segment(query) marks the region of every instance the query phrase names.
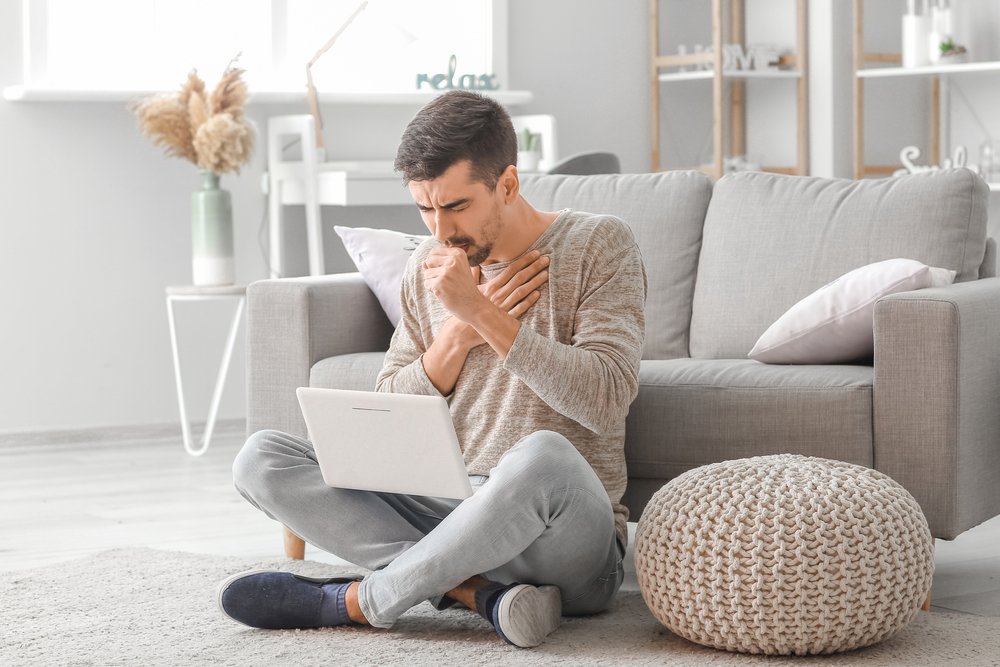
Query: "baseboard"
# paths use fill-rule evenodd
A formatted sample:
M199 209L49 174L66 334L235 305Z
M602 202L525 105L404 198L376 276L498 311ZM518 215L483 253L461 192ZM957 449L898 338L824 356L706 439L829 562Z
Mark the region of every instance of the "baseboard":
M90 427L77 429L40 430L0 433L0 448L11 448L102 443L111 444L139 440L183 439L180 422L156 424ZM242 418L217 420L213 433L213 439L217 436L245 434L246 428L246 420ZM197 443L204 431L205 422L192 423L192 437Z

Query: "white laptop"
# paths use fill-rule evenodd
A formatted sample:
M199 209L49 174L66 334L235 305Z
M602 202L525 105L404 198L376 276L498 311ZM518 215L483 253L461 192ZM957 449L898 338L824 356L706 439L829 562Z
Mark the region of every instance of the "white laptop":
M296 392L325 483L331 487L460 499L472 497L472 489L446 400L443 397L299 387Z

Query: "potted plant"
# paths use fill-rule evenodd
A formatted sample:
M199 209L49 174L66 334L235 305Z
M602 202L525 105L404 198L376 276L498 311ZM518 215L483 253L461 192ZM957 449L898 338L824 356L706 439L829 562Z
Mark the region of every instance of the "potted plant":
M518 134L518 143L517 166L519 171L528 172L537 172L541 158L541 134L533 133L527 127L523 131Z
M201 286L234 284L235 279L231 198L229 192L219 187L220 175L239 171L250 159L256 135L254 125L243 113L249 90L242 79L243 69L235 68L236 57L227 66L217 86L207 95L205 84L193 68L178 92L164 93L131 102L127 108L138 117L140 130L169 156L184 158L198 166L203 186L192 194L193 284Z

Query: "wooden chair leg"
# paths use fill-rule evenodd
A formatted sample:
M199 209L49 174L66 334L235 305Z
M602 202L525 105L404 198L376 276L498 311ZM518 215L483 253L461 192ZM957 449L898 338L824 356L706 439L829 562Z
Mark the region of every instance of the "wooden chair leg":
M291 532L288 528L283 526L283 536L285 557L291 559L304 560L305 542Z

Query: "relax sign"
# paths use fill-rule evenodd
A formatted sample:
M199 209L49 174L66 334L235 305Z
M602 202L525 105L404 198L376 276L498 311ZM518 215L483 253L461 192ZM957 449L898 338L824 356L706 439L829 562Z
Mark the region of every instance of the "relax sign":
M456 85L454 78L457 67L457 56L451 55L449 61L448 74L436 74L432 76L427 74L417 74L416 84L418 91L425 82L433 89L438 90L460 89L471 90L497 90L499 86L495 80L496 74L464 74L460 76Z

